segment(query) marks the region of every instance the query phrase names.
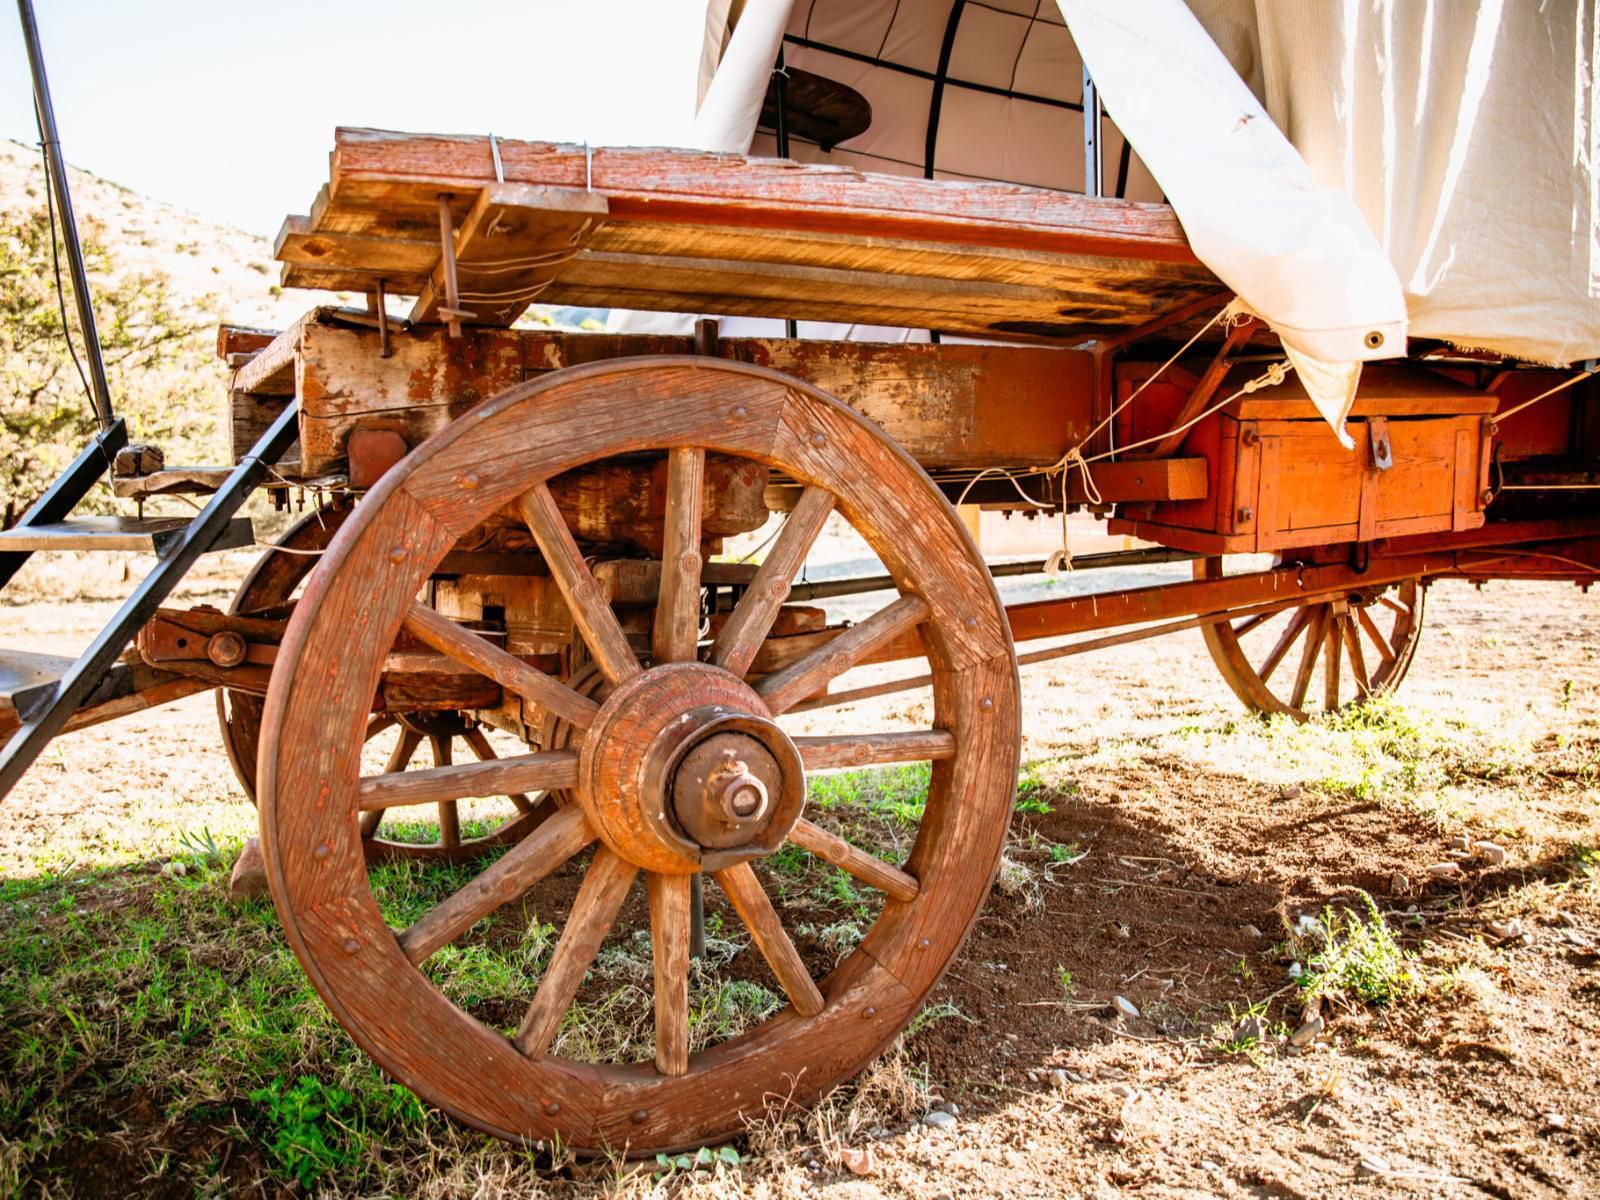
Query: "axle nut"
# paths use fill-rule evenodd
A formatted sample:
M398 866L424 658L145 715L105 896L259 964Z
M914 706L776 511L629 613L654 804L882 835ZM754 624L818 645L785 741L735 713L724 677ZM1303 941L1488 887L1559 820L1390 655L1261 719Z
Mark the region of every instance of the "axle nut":
M233 631L222 631L211 636L206 643L206 653L209 660L215 665L221 668L231 668L240 665L245 659L247 652L247 645L242 636Z

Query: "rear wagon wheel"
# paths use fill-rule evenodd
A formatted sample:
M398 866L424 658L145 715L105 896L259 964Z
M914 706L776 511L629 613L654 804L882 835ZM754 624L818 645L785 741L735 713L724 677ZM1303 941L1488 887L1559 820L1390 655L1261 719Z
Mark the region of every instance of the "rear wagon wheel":
M706 1143L740 1131L772 1102L805 1103L862 1068L910 1021L968 933L992 879L1006 831L1018 760L1019 690L1006 618L981 557L930 479L874 427L823 393L774 372L715 360L634 359L566 370L510 390L418 447L367 499L311 577L285 638L267 700L261 785L264 845L273 895L294 949L334 1015L387 1072L457 1118L504 1137L640 1152ZM400 626L571 724L573 746L502 759L495 786L571 790L576 800L421 915L388 925L360 848L361 813L408 793L403 775L362 776L365 704ZM567 601L592 659L613 689L601 705L414 602L421 583L458 537L501 510L521 513ZM666 547L649 655L635 653L553 502L547 483L562 472L612 455L667 455ZM701 477L706 451L741 457L783 473L804 491L736 608L709 647L700 647ZM839 513L869 542L897 582L898 597L847 632L758 677L750 673L793 577L830 511ZM925 652L935 683L929 729L791 738L778 717L883 645L909 638ZM928 761L927 799L903 862L888 862L814 823L806 809L807 775L830 767ZM728 968L775 980L779 1007L724 1041L690 1010L689 913L694 879L708 875L747 942ZM428 973L446 950L523 936L494 918L554 872L580 881L545 959L492 998L448 996ZM796 846L849 874L877 909L859 944L825 974L805 958L772 875L783 847ZM649 944L646 1025L628 1053L586 1053L574 1035L575 1001L620 913L628 946ZM470 795L481 782L446 771L431 774L427 801ZM532 924L555 914L541 898Z

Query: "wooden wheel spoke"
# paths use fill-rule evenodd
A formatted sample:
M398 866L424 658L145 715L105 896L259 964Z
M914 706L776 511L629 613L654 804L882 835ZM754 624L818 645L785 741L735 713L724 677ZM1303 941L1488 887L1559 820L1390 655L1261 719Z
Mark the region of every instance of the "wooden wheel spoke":
M1305 632L1311 620L1312 610L1306 606L1295 610L1281 635L1264 660L1258 672L1260 679L1264 685L1282 661L1294 644Z
M578 779L578 757L575 751L559 750L414 771L400 771L362 778L358 787L358 807L365 812L401 806L451 801L471 797L506 795L513 791L522 792L574 787Z
M460 845L460 823L458 806L454 799L441 799L437 801L438 819L441 845L452 848ZM452 740L449 736L432 735L430 739L431 751L436 770L451 767L453 763Z
M701 534L705 455L699 448L673 448L668 456L662 564L652 643L653 658L658 663L692 661L696 658L700 619Z
M1328 605L1317 605L1309 619L1308 631L1291 696L1290 706L1297 710L1303 709L1312 674L1319 654L1322 650L1323 634L1330 612Z
M1342 639L1341 630L1347 618L1344 613L1331 613L1325 624L1324 643L1324 683L1323 706L1325 712L1336 712L1340 706L1340 662L1342 655Z
M1345 649L1352 675L1360 696L1368 696L1372 689L1361 646L1359 629L1356 620L1347 614L1341 622L1341 626Z
M914 899L919 891L919 882L907 873L886 863L830 832L803 818L792 828L790 839L802 848L848 873L865 884L883 891L893 899L907 901Z
M1383 634L1370 614L1368 607L1364 606L1357 610L1358 619L1362 628L1373 643L1379 654L1382 668L1387 670L1396 662L1396 655L1388 640Z
M946 730L930 730L873 734L804 736L793 739L806 768L810 770L940 760L952 758L956 751L956 738Z
M595 835L581 809L575 805L560 809L492 865L408 927L398 938L401 950L412 964L420 964L440 948L454 941L473 925L506 904L512 902L594 840Z
M1235 637L1241 637L1259 627L1277 615L1277 611L1267 611L1245 618L1232 625L1232 631Z
M424 643L491 678L505 688L584 729L589 727L598 711L596 703L422 604L412 604L404 620L405 629Z
M1413 611L1411 607L1391 596L1385 594L1378 597L1378 602L1405 617L1411 616Z
M655 1061L657 1070L661 1075L680 1076L687 1072L689 1051L688 1007L688 983L690 947L691 893L695 876L651 873L646 878L650 914L654 985L655 1041Z
M363 736L363 741L369 741L378 734L395 725L398 719L391 713L377 713L369 721Z
M542 1057L547 1051L607 933L615 921L638 869L603 845L598 848L576 896L568 920L513 1042L528 1057Z
M640 673L640 665L602 588L595 580L566 523L547 484L539 483L519 497L519 509L572 613L575 622L602 673L614 686Z
M466 730L463 736L469 747L480 762L489 761L497 761L499 757L481 728L475 726ZM529 813L535 811L536 806L526 794L519 792L508 792L507 797L521 813Z
M862 622L848 629L787 667L763 679L756 689L774 714L784 712L793 705L821 690L834 678L866 658L870 653L926 619L930 611L926 602L918 596L906 594Z
M726 895L797 1012L804 1016L815 1016L823 1010L824 1000L751 866L746 862L712 873Z
M718 637L712 654L713 662L741 678L747 673L790 590L792 580L835 505L832 494L816 486L806 488Z
M403 726L396 744L386 764L384 771L385 776L394 775L404 772L422 741L422 735L411 728ZM379 808L363 812L360 819L360 832L364 840L375 835L383 819L383 810Z

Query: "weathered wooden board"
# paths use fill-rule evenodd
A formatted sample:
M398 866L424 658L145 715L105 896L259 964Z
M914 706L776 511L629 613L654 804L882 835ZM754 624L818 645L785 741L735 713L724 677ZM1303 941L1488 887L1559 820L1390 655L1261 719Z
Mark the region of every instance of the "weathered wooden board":
M306 218L289 218L278 238L286 286L367 291L381 278L391 293L418 294L438 262L438 197L448 194L455 221L469 221L481 189L525 185L592 196L607 222L582 231L578 253L555 272L516 282L522 290L543 285L539 299L555 303L900 325L969 333L1056 337L1142 323L1190 300L1224 289L1194 257L1171 208L998 183L939 181L868 174L845 168L679 150L583 147L508 141L498 143L504 182L499 184L488 138L407 135L370 130L337 130L331 179Z
M862 343L723 338L716 344L719 357L764 366L806 380L869 416L927 469L1049 465L1086 434L1091 423L1091 356L1085 351L1039 347ZM693 353L692 339L684 337L470 329L459 339L448 337L439 326L424 326L391 335L392 357L379 356L377 332L313 313L286 332L235 377L235 390L246 408L252 399L243 392L257 385L270 396L290 380L301 402L302 473L312 477L341 469L347 437L355 427L394 430L413 447L483 400L523 380L571 365L641 355Z

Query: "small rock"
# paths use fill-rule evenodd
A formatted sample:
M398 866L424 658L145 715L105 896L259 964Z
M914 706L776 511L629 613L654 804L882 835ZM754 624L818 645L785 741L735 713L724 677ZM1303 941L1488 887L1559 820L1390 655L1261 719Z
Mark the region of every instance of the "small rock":
M172 860L165 864L160 871L163 876L171 878L176 877L184 877L187 873L187 864L179 860Z
M1576 918L1571 914L1564 910L1557 910L1554 915L1555 919L1570 928L1575 928L1579 924Z
M944 1111L948 1113L950 1116L959 1118L960 1112L959 1106L956 1103L947 1101L944 1106Z
M1384 1176L1390 1174L1390 1168L1386 1160L1376 1155L1371 1155L1361 1159L1358 1165L1358 1171L1363 1174L1378 1176Z
M1546 1127L1562 1131L1568 1127L1568 1118L1563 1114L1555 1112L1547 1112L1541 1115Z
M1026 1078L1031 1082L1038 1082L1041 1077L1039 1071L1030 1069L1026 1073Z
M1305 968L1299 961L1292 961L1287 968L1287 973L1291 979L1296 980L1300 979L1305 973Z
M1321 930L1317 918L1309 914L1303 914L1296 920L1293 930L1295 936L1304 938L1315 935Z
M1459 876L1462 870L1458 862L1451 861L1432 864L1427 867L1428 873L1432 876L1438 878L1447 878Z
M1472 847L1471 839L1469 835L1465 834L1461 834L1451 839L1450 848L1459 851L1470 851Z
M1489 921L1487 927L1489 933L1498 940L1503 942L1523 938L1525 930L1519 918L1512 918L1506 921Z
M1406 875L1398 871L1391 874L1390 887L1390 894L1395 895L1401 895L1410 890L1410 881Z
M1220 1165L1210 1160L1201 1160L1200 1165L1201 1169L1211 1173L1219 1173L1223 1170Z
M947 1131L955 1128L958 1122L957 1117L950 1113L942 1111L934 1111L928 1113L923 1120L923 1124L932 1129L943 1131Z
M1265 935L1261 929L1253 924L1245 924L1242 931L1247 935L1258 940L1264 938Z
M1140 1010L1128 999L1120 995L1114 995L1111 1006L1116 1013L1127 1018L1136 1018L1140 1016Z
M230 898L236 900L265 896L270 892L259 839L251 838L246 841L232 870L228 891Z
M870 1148L862 1149L847 1147L840 1150L840 1162L854 1175L863 1177L875 1174L876 1170L875 1156Z
M1136 1089L1126 1084L1119 1083L1112 1086L1110 1090L1114 1095L1124 1099L1129 1099L1133 1097Z
M1280 788L1278 795L1279 801L1287 801L1299 798L1304 792L1303 786L1299 784L1291 784Z
M1324 1029L1324 1020L1319 1016L1314 1016L1302 1024L1291 1036L1289 1040L1290 1045L1298 1048L1302 1048L1310 1044Z
M1483 840L1473 843L1472 848L1479 859L1492 866L1498 866L1504 864L1506 857L1506 849L1491 841Z
M1111 936L1120 940L1128 939L1131 935L1129 927L1124 923L1117 921L1113 921L1107 925L1107 931Z
M1162 991L1167 992L1171 991L1175 986L1175 979L1162 979L1158 981Z
M1065 1089L1069 1081L1069 1074L1066 1070L1057 1068L1051 1071L1051 1079L1054 1086L1060 1089Z
M1256 1016L1250 1016L1241 1020L1234 1030L1234 1040L1238 1042L1246 1042L1251 1041L1260 1042L1266 1039L1268 1028L1267 1023L1263 1018Z

